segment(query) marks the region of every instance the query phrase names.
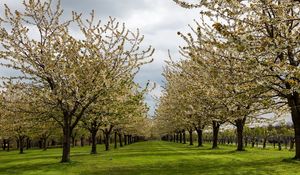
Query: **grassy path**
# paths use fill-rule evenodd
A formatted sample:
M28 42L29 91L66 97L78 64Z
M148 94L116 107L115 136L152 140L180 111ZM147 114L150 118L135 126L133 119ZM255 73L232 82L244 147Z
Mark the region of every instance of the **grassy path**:
M0 174L41 175L83 175L87 174L120 175L133 174L131 175L142 174L171 174L206 174L210 175L221 174L226 174L230 175L239 174L284 174L289 175L296 174L300 174L300 163L283 159L291 158L294 152L285 151L253 149L249 148L246 152L238 152L232 151L236 148L229 146L224 146L217 150L210 150L208 145L202 148L175 143L152 141L146 142L136 143L125 147L108 152L100 151L98 155L89 155L90 147L78 148L74 148L71 155L72 163L68 164L64 164L58 163L60 159L61 149L50 149L46 151L36 150L28 150L26 154L20 155L16 152L0 152ZM103 151L103 145L97 149Z

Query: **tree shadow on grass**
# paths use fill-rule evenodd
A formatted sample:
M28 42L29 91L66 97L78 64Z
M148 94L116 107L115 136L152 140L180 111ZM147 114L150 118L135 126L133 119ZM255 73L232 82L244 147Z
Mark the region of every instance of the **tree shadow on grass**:
M1 167L0 165L0 175L4 173L5 174L24 174L26 175L28 171L29 172L43 170L53 170L62 169L62 170L66 168L79 165L81 162L77 161L73 161L72 158L78 157L81 156L90 155L88 154L81 154L77 155L72 155L71 157L71 161L68 163L60 163L61 157L61 156L54 155L48 156L50 155L44 155L32 157L21 158L17 158L9 161L5 161L5 166Z
M60 158L60 156L54 155L40 155L42 156L38 156L22 157L17 157L13 159L9 157L7 158L3 158L0 160L6 163L4 164L7 164L15 162L17 163L18 162L28 162L40 159L56 159ZM18 156L17 154L16 156Z
M94 169L86 171L80 175L96 174L111 175L116 175L123 174L121 175L141 174L145 175L149 174L164 174L168 175L181 174L201 174L210 175L220 174L224 175L247 174L265 175L266 174L279 174L284 172L284 169L278 169L274 170L274 167L280 166L280 161L276 161L268 159L252 162L241 162L237 161L233 162L232 161L222 162L215 160L214 161L210 160L199 159L195 160L187 159L182 159L177 161L171 162L159 162L151 164L137 165L129 164L126 166L116 166L116 165L109 167L106 169Z
M300 159L290 158L286 158L282 160L282 162L287 163L291 163L300 165Z
M235 151L231 151L213 152L199 152L199 154L195 153L196 152L186 151L182 152L176 151L167 151L163 152L135 152L119 153L112 154L112 156L121 157L119 158L126 157L139 157L156 156L160 157L163 156L191 156L200 155L198 156L204 155L202 156L209 155L225 155L237 153L237 154L240 152Z
M41 162L29 164L16 164L14 165L1 168L0 169L0 174L4 173L5 174L15 174L19 175L23 174L26 175L33 172L46 171L59 171L60 173L60 169L62 171L68 168L80 165L80 162L78 161L72 161L68 163L60 163L59 160L61 159L56 159L58 160L54 162L50 162L44 161L46 162Z
M57 159L59 163L59 161L61 158L61 154L59 153L50 155L45 153L48 153L46 152L40 153L42 154L34 154L34 155L27 153L29 154L13 154L7 155L7 158L3 157L2 156L1 161L6 163L7 164L15 162L29 162L34 161L40 159ZM71 157L75 157L82 156L90 155L90 153L88 152L82 152L78 153L71 153ZM14 158L11 157L14 156Z

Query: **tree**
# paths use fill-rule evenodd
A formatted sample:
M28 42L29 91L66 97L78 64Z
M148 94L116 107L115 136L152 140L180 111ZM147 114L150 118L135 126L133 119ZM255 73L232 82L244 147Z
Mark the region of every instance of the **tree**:
M193 69L183 68L184 72L188 72L189 79L193 79L191 80L198 83L193 86L197 87L194 92L198 92L200 96L197 98L202 103L201 107L203 111L213 124L213 129L215 138L213 144L213 148L217 148L217 135L220 124L229 121L234 124L237 128L238 142L238 146L237 150L243 150L243 130L247 117L257 111L258 105L261 101L254 97L261 91L251 91L247 90L252 86L251 81L248 81L249 77L235 70L240 69L240 65L233 61L233 57L238 56L238 52L230 52L230 48L226 47L226 43L223 43L221 39L216 38L213 32L203 25L204 27L197 23L197 30L192 29L196 37L194 38L191 33L186 36L180 33L179 34L186 42L187 46L182 48L181 51L182 55L191 60L191 64ZM196 128L196 131L202 132L201 126ZM198 109L197 112L202 111Z
M47 118L41 117L38 117L31 119L34 124L34 126L32 126L32 128L35 132L32 134L36 137L42 141L42 147L44 151L46 151L48 147L48 142L51 137L59 134L59 125L51 118L45 117Z
M17 77L8 77L8 79L18 79L20 85L14 88L28 88L32 89L33 95L32 99L44 105L49 109L58 111L59 115L51 116L62 127L63 133L63 153L61 162L66 162L70 161L70 137L73 130L89 108L96 100L100 98L107 88L114 86L115 82L129 78L136 74L140 67L147 62L146 59L152 56L154 50L150 47L145 50L141 50L139 46L143 40L138 31L132 32L126 29L124 25L119 24L115 19L110 18L107 24L102 25L94 19L94 14L92 11L90 19L83 22L81 15L73 12L71 20L62 21L61 17L63 13L59 1L54 7L50 1L43 2L39 1L30 0L22 2L25 8L24 12L16 11L12 13L8 6L5 7L5 18L0 20L0 42L3 47L0 53L0 59L5 60L2 65L19 71L21 75ZM77 25L84 39L77 39L69 34L71 24ZM29 29L27 25L34 26L37 30L39 35L38 39L33 39L29 34Z
M295 159L300 159L300 136L299 99L299 72L298 51L299 45L298 41L299 35L299 15L298 11L299 7L299 1L293 0L289 0L283 3L280 1L246 1L246 3L237 1L211 1L208 6L208 1L202 1L197 5L192 5L174 0L179 4L188 8L204 6L210 9L203 14L219 16L226 21L231 21L231 23L225 23L215 22L216 26L221 34L229 41L230 47L240 51L244 59L244 65L249 65L249 73L256 75L255 82L273 94L268 97L274 99L279 102L280 107L284 103L290 107L294 127L296 147Z
M27 97L25 92L20 92L14 93L14 91L7 90L6 92L1 95L3 95L1 101L2 102L1 107L6 110L2 110L2 114L1 118L0 123L2 123L2 129L6 131L6 134L10 135L10 137L15 137L16 139L20 154L23 154L24 152L25 139L31 135L33 134L34 130L35 123L33 121L33 116L19 109L24 109L24 107L28 109L28 104L18 103L23 100L21 99L26 99Z

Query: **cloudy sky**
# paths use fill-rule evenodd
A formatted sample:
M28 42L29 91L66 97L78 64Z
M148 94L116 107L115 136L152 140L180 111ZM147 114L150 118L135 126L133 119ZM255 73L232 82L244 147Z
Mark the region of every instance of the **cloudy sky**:
M179 31L184 32L189 32L188 24L193 24L193 20L198 18L199 10L195 9L191 10L184 9L178 6L171 0L61 0L62 7L65 10L64 15L66 17L70 16L72 11L75 11L87 15L93 10L95 10L96 16L98 18L105 21L110 16L117 18L118 21L125 22L127 28L134 30L138 28L145 37L144 44L145 46L152 45L156 50L156 51L153 57L154 61L150 64L143 67L136 79L139 83L144 84L149 80L156 83L157 87L147 96L146 101L151 107L150 115L154 113L155 101L151 96L159 96L161 92L161 87L163 79L161 74L164 66L164 62L168 57L168 50L170 50L172 57L179 58L178 50L178 46L183 44L182 39L175 34ZM17 9L22 9L21 0L0 0L0 11L2 17L3 13L3 5L6 4L14 10ZM3 72L6 74L9 72Z

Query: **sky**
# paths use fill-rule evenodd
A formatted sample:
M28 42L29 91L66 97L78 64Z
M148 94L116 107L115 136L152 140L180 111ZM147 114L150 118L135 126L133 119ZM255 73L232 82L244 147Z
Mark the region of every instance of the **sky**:
M168 58L168 51L169 49L173 59L179 59L178 47L184 44L183 40L177 35L178 31L185 33L190 31L188 24L194 24L193 20L199 18L199 9L185 9L180 7L171 0L61 0L61 4L64 11L64 18L70 18L72 10L83 14L83 16L87 16L93 10L95 10L95 17L100 20L106 21L110 16L116 18L118 22L125 23L127 28L131 30L136 30L138 27L145 38L143 44L146 47L150 45L155 48L155 52L153 56L154 62L144 66L136 77L136 81L143 86L148 81L156 83L156 88L146 96L145 102L150 106L150 115L154 114L156 100L152 97L160 97L163 83L163 78L162 73L165 62ZM0 15L4 16L4 4L6 4L13 10L22 9L22 0L0 0ZM0 75L7 75L12 72L5 70L0 70Z

